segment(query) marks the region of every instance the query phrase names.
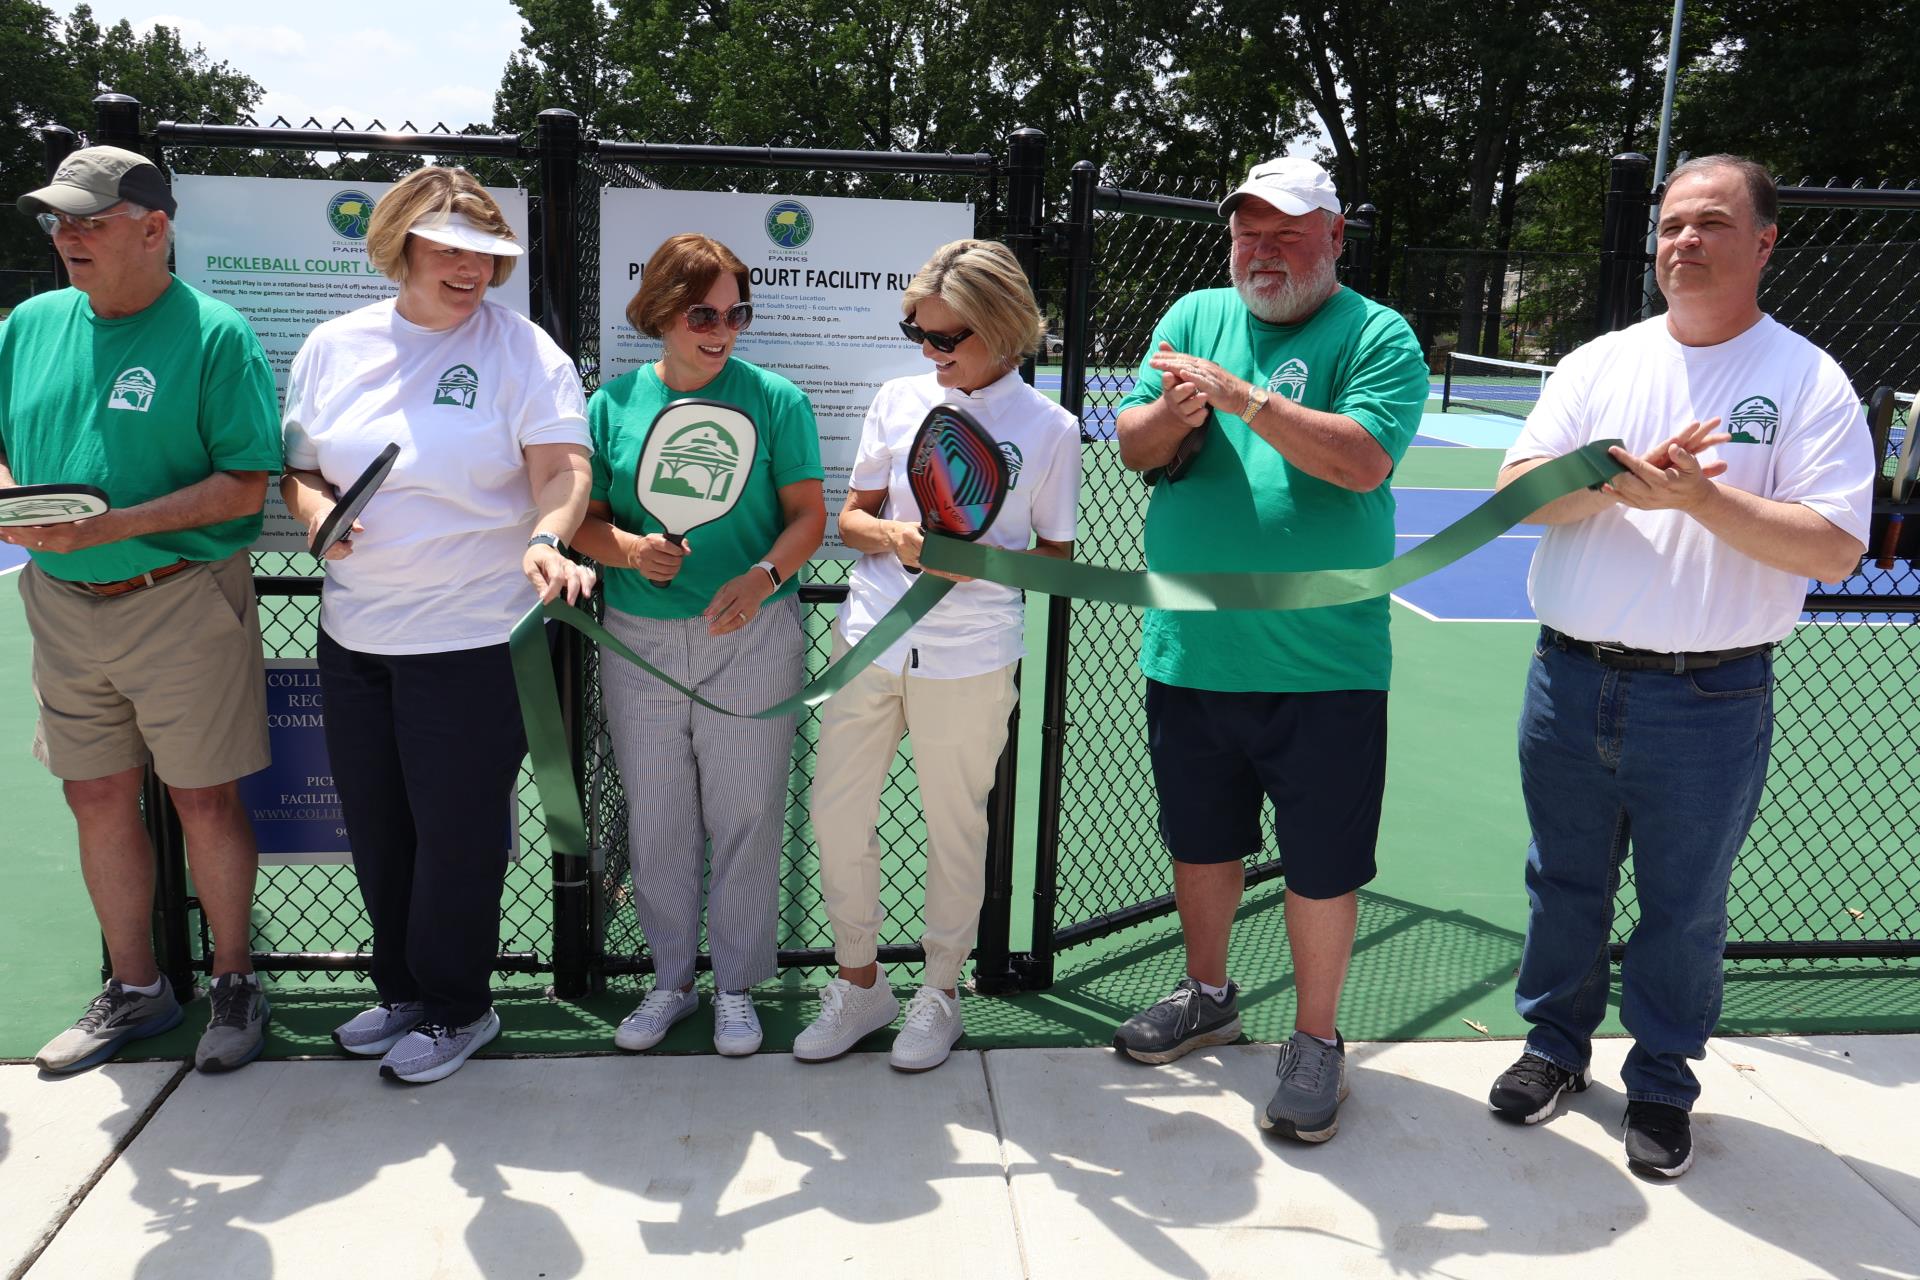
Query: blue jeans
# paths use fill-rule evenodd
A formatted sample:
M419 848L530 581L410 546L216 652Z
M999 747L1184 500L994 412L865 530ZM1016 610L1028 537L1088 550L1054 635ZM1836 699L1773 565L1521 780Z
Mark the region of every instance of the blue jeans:
M1701 1091L1688 1060L1702 1058L1721 1009L1728 886L1733 862L1757 811L1767 768L1773 720L1771 654L1765 652L1686 674L1614 670L1558 645L1544 629L1530 671L1519 729L1522 787L1532 833L1526 877L1530 916L1516 990L1516 1008L1532 1025L1526 1051L1577 1072L1589 1064L1592 1034L1604 1016L1609 987L1608 945L1620 867L1630 848L1639 913L1621 968L1621 1020L1635 1042L1622 1071L1628 1098L1690 1108Z

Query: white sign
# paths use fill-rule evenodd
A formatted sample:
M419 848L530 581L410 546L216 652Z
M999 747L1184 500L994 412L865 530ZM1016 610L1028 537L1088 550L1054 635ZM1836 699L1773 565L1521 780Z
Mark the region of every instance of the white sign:
M829 518L840 510L866 410L882 382L931 369L924 357L899 331L901 294L936 248L975 233L972 204L605 188L601 191L601 381L660 358L661 343L641 336L625 322L625 308L640 286L645 262L668 236L694 230L725 243L749 268L754 320L734 349L738 357L788 377L809 397L817 418ZM851 559L831 522L821 557Z
M395 183L176 174L172 184L181 214L176 223L175 272L186 283L233 306L247 319L264 348L283 396L290 362L314 326L395 294L398 287L369 262L365 241L373 208ZM306 550L306 530L286 511L275 483L269 487L261 537L252 545L255 551L297 552ZM529 268L524 258L505 284L489 289L488 296L522 315L529 315ZM487 188L524 246L529 236L527 197L523 189Z

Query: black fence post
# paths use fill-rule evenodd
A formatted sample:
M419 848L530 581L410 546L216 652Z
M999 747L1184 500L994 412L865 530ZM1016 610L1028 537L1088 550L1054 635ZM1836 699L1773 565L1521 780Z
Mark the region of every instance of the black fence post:
M578 358L577 309L579 258L575 235L581 137L580 119L571 111L555 108L541 111L537 124L537 147L540 184L540 283L535 305L539 322L569 358ZM588 851L554 851L552 872L554 996L577 999L591 991L593 966L592 861ZM571 628L561 628L553 650L553 661L569 743L576 789L585 791L588 752L586 737L586 654L582 636Z
M73 131L65 126L53 125L42 130L46 174L50 180L62 163L80 145ZM49 237L48 244L56 289L68 287L69 280L63 260Z
M95 97L92 101L95 113L95 124L91 145L107 145L133 151L142 151L141 120L141 107L137 100L127 95L107 91Z
M1364 296L1372 296L1375 243L1375 231L1378 220L1378 208L1370 202L1359 204L1346 219L1346 237L1352 246L1345 285Z
M1595 334L1608 332L1624 327L1637 309L1635 301L1644 264L1643 242L1652 161L1638 152L1629 152L1613 157L1610 167L1610 180L1604 206L1600 272L1595 315Z
M1016 822L1017 764L1020 714L1018 701L1009 716L1008 734L988 801L988 836L986 854L986 886L975 950L975 989L986 994L1008 991L1016 985L1010 962L1012 887ZM1043 209L1046 136L1039 129L1021 128L1010 134L1008 145L1008 206L1007 241L1036 295L1041 296L1041 247L1044 234ZM1031 385L1034 378L1034 358L1024 359L1020 375Z

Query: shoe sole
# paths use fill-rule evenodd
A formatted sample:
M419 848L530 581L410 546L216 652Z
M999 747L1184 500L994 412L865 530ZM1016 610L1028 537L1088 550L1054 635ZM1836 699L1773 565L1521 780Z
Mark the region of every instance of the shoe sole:
M948 1060L954 1047L959 1041L964 1032L954 1038L936 1060L930 1062L905 1064L889 1056L889 1065L891 1069L902 1074L918 1074L933 1070L942 1065Z
M1522 1115L1497 1107L1489 1097L1488 1106L1490 1112L1504 1120L1524 1125L1535 1125L1549 1118L1558 1108L1559 1101L1562 1096L1584 1092L1591 1086L1592 1076L1590 1068L1556 1091L1541 1108L1528 1115Z
M658 1035L642 1043L622 1043L618 1029L613 1041L616 1048L626 1053L641 1053L653 1048L664 1041L678 1023L693 1015L699 1009L697 1000L688 1004L683 1012L676 1014L661 1031Z
M358 1046L350 1045L342 1041L337 1032L331 1036L333 1043L343 1052L357 1056L382 1056L414 1029L416 1023L390 1036Z
M1257 1123L1262 1130L1305 1143L1314 1144L1323 1143L1334 1137L1338 1130L1338 1107L1350 1097L1350 1086L1344 1083L1336 1100L1335 1111L1323 1128L1302 1129L1289 1119L1273 1117L1264 1107L1257 1118Z
M1672 1168L1665 1168L1629 1158L1628 1163L1630 1170L1658 1175L1669 1179L1678 1178L1689 1170L1694 1160L1694 1152L1690 1149L1685 1159L1678 1165Z
M259 1058L264 1051L266 1028L271 1020L271 1007L267 1006L263 1011L259 1033L246 1053L230 1063L218 1058L209 1059L203 1063L196 1058L195 1069L203 1073L216 1074L233 1071Z
M1210 1031L1198 1033L1165 1050L1145 1050L1127 1046L1117 1035L1112 1043L1117 1050L1139 1062L1151 1065L1163 1065L1174 1061L1199 1048L1232 1044L1240 1038L1242 1029L1240 1018L1236 1015L1232 1021Z
M408 1084L423 1084L436 1082L450 1076L478 1051L497 1037L501 1028L500 1021L496 1015L487 1030L476 1036L475 1040L460 1056L421 1072L405 1074L383 1064L379 1070L382 1077Z
M840 1044L828 1050L803 1052L796 1042L791 1055L798 1061L811 1064L835 1061L852 1051L865 1039L889 1028L899 1015L899 1005L897 997L885 1021L879 1022Z
M138 1025L128 1029L88 1055L69 1064L57 1066L50 1065L40 1058L35 1058L35 1065L41 1070L50 1074L61 1075L79 1072L104 1063L126 1044L165 1033L179 1026L184 1018L184 1010L177 1005L170 1015L155 1025Z

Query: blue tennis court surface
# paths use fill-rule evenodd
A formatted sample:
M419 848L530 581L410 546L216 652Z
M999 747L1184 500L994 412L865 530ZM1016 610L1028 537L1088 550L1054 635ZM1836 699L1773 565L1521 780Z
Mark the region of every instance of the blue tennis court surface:
M1458 561L1395 592L1394 599L1435 621L1529 621L1534 618L1526 592L1526 574L1540 532L1536 526L1521 526ZM1414 488L1396 488L1396 555L1405 555L1429 537L1458 520L1490 497L1492 490Z
M27 559L27 555L24 549L10 544L0 543L0 575L4 575L24 565Z

